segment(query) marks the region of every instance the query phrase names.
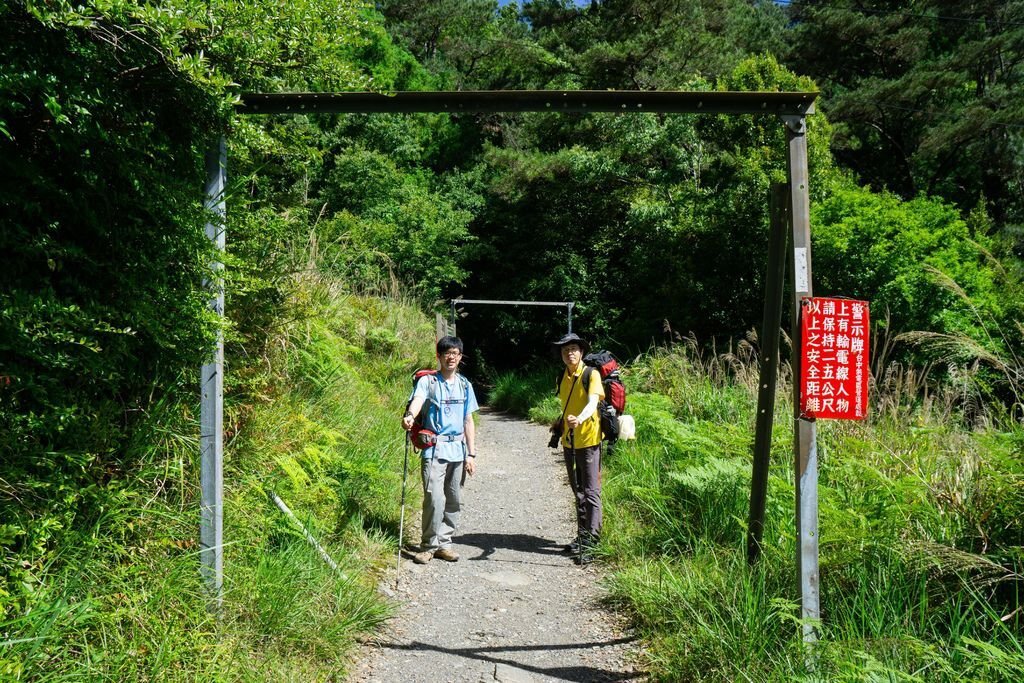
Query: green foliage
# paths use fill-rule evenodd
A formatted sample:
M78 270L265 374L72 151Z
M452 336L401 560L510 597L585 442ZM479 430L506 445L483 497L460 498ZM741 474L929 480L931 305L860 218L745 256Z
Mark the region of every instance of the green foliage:
M1024 200L1016 180L1021 177L1020 129L1024 116L1016 92L1020 91L1024 70L1020 57L1024 52L1024 4L1017 0L994 2L918 0L910 4L897 2L859 3L795 0L787 6L794 27L786 36L790 46L786 63L821 82L830 117L838 124L833 146L840 161L857 172L862 181L910 199L922 193L941 195L966 213L983 201L999 227L1013 230L1021 223ZM847 38L836 42L836 34Z
M818 675L833 680L954 681L969 673L977 680L1014 681L1024 669L1020 598L1024 565L1020 554L1024 473L1018 455L1020 431L965 432L935 403L909 416L886 409L892 399L874 394L868 423L818 422L821 589L823 613L820 641L814 652ZM637 440L619 443L604 465L605 526L600 554L614 567L610 584L613 602L630 614L649 647L646 655L654 680L818 680L805 667L792 562L794 547L790 386L780 381L772 442L762 560L753 568L747 567L745 542L754 403L757 386L756 358L741 347L711 357L691 342L651 353L628 366L629 410L637 422ZM532 415L543 395L525 390L534 380L499 381L503 396L534 396Z
M523 11L542 47L558 59L559 72L568 72L577 88L657 90L680 88L695 76L710 79L730 71L745 55L779 47L784 18L774 3L736 1L679 3L666 0L621 0L576 7L573 3L533 2L526 4Z
M876 319L887 318L887 324L898 330L929 330L946 333L961 332L976 338L984 333L978 329L977 308L988 315L999 314L1004 294L996 286L995 273L985 260L984 237L972 238L965 223L953 208L938 201L920 198L906 203L889 194L876 194L860 188L842 188L813 207L815 264L819 274L816 291L869 298ZM955 282L970 299L970 303L941 285L936 278L938 273Z
M232 652L238 642L274 642L275 634L244 635L249 614L243 601L226 601L244 627L229 631L229 647L219 651L196 572L195 535L196 372L218 330L203 283L213 259L202 202L205 150L227 127L237 84L252 89L317 88L404 87L425 74L381 29L379 17L359 2L182 2L7 3L0 11L0 202L6 207L0 230L0 419L5 445L0 492L0 678L70 677L217 678L219 669L252 672L253 662ZM319 128L237 123L227 167L232 178L247 178L230 186L227 266L229 441L254 416L253 409L281 380L272 373L270 346L286 325L320 314L323 295L297 277L316 257L309 252L310 229L318 217L302 187L319 141ZM280 458L282 471L304 472L322 508L317 513L347 529L385 529L394 507L394 480L358 457L341 465L324 455L334 442L312 434L295 461ZM279 588L312 597L292 605L308 641L318 627L340 648L383 616L377 599L347 583L342 598L327 599L338 580L302 567L309 562L289 550L273 566L296 581L274 580ZM395 364L380 353L406 353L408 341L372 335L367 365L385 375ZM346 322L346 350L364 347L364 331ZM352 577L364 577L376 550L348 565ZM243 509L268 516L263 491ZM283 656L280 678L295 678L295 662ZM241 575L256 564L256 553L234 564ZM378 388L361 385L363 401L377 401ZM354 483L368 474L381 483L374 488ZM430 328L417 318L416 335Z
M209 610L197 567L194 514L198 505L196 443L188 405L165 400L133 434L129 459L135 464L94 494L104 509L85 525L80 517L63 533L56 558L19 576L25 585L20 595L0 595L6 613L0 620L0 671L16 679L73 680L83 675L143 679L184 680L230 678L320 679L343 674L342 656L358 634L377 627L391 612L374 589L380 564L392 556L398 524L402 463L402 437L396 423L407 392L409 368L430 358L431 325L409 303L338 295L338 282L306 278L297 289L317 316L288 324L272 346L274 371L252 403L231 402L225 421L230 438L226 498L225 598L220 620ZM341 566L337 574L310 547L299 529L267 499L271 489L281 497ZM385 329L390 346L376 343Z
M393 276L404 282L412 282L425 300L436 300L444 286L465 280L466 272L451 255L471 240L467 228L471 215L458 207L442 192L431 190L429 178L422 172L400 170L388 155L364 150L348 150L336 156L333 170L326 177L325 205L344 210L324 222L321 233L334 247L328 247L328 255L336 254L345 261L340 271L354 280L381 281ZM342 257L342 249L349 254Z
M201 284L211 252L196 191L203 183L202 159L195 149L216 125L219 106L198 84L178 75L142 40L128 40L116 50L109 44L114 28L102 17L81 25L50 16L37 20L38 8L6 5L0 23L0 94L0 115L8 135L0 141L0 200L6 208L0 234L0 366L11 382L0 390L0 431L4 432L5 452L0 493L0 517L16 528L5 535L0 563L0 615L11 616L5 594L23 594L51 563L57 541L94 523L108 495L115 496L122 468L131 464L124 454L125 431L181 377L182 368L197 367L215 332Z
M412 368L430 364L431 325L411 310L361 293L395 293L411 282L422 305L452 294L576 301L576 327L618 349L647 347L652 337L685 343L630 365L631 408L639 419L640 441L623 445L609 465L607 556L622 555L634 565L616 578L616 593L651 639L657 676L790 679L801 674L787 566L792 544L787 417L779 410L766 537L776 541L757 574L745 571L737 549L744 521L744 471L755 374L750 344L708 354L675 330L734 337L760 320L768 186L784 177L783 129L773 117L466 115L231 117L238 90L593 88L784 90L825 90L820 112L808 120L817 291L868 298L878 318L940 363L946 382L937 389L924 368L878 362L876 412L868 426L821 429L823 590L836 597L827 621L822 669L836 679L1020 679L1021 473L1020 261L1012 252L1019 215L1019 30L1019 3L849 7L841 3L792 3L792 25L774 2L540 1L498 8L493 0L422 2L183 0L160 2L9 2L0 9L0 428L6 448L0 478L0 678L326 678L355 632L373 627L386 613L369 588L381 541L395 534L399 479L395 422ZM212 258L202 206L203 154L217 134L230 129L227 288L228 440L234 453L229 587L225 622L210 621L195 570L195 370L218 331L203 284ZM564 323L560 314L475 313L459 330L473 342L481 367L511 364L544 349ZM498 379L495 400L542 423L558 417L548 370ZM266 500L268 487L277 491L340 561L348 578L335 576ZM903 195L873 194L841 176L828 143L863 180ZM983 419L1014 431L965 434L952 425ZM797 49L780 65L780 42L788 38Z
M546 377L544 371L538 371L528 375L528 379L519 373L502 373L495 378L489 395L490 404L493 408L526 417L532 407L548 397L553 397L555 378L558 372L557 367L552 364L552 370L548 373L551 377ZM557 413L551 421L558 418ZM545 420L536 420L541 423Z
M472 225L480 243L471 251L469 289L500 299L573 300L579 328L619 350L644 347L670 329L695 330L701 337L741 334L760 314L767 241L767 197L771 183L785 179L786 147L784 130L774 117L701 117L604 114L585 116L542 113L525 116L507 126L506 147L484 146L485 204ZM477 332L489 357L522 357L521 348L539 348L553 337L551 319L537 315L526 321L519 311L474 312L465 329L498 330L497 341ZM713 85L694 77L686 87L743 90L815 90L814 84L785 70L770 55L745 59ZM837 175L827 151L830 125L818 114L809 131L812 198L826 197Z

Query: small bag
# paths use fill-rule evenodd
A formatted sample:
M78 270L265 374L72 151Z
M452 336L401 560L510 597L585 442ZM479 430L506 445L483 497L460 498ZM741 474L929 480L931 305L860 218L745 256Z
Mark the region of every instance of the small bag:
M426 407L426 402L418 415L414 416L413 426L410 429L410 438L413 449L418 450L424 450L435 445L437 440L437 434L423 426L423 414ZM412 385L414 390L420 378L430 375L436 378L438 371L429 369L417 370L413 375L412 380ZM411 396L406 406L407 412L412 401Z
M410 435L412 447L416 450L424 450L435 445L437 441L437 434L427 429L417 421L416 420L410 430Z
M618 416L618 425L619 429L618 438L621 440L630 440L635 439L635 422L633 416L628 414Z
M620 437L621 428L620 421L621 416L617 415L616 409L612 405L605 401L599 401L598 406L598 410L603 439L613 443Z

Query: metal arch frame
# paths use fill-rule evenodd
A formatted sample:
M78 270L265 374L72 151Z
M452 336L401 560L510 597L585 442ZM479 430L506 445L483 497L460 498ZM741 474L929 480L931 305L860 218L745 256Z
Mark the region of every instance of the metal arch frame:
M812 295L806 126L805 117L813 113L817 93L644 91L466 91L462 92L326 93L243 94L235 110L243 114L385 113L433 112L438 113L534 112L583 113L595 112L697 114L766 114L780 117L786 131L788 189L779 193L788 209L791 245L788 261L794 275L792 316L793 348L800 348L798 317L801 297ZM223 591L222 473L223 451L223 340L220 336L201 372L201 571L218 606ZM816 623L820 618L818 583L817 463L815 422L799 418L798 400L794 402L794 455L796 496L797 570L802 602L801 615L805 643L817 639ZM218 139L207 154L206 206L214 216L206 230L219 252L224 250L226 159L224 138ZM763 506L758 520L754 494L767 485L767 451L759 469L756 458L751 493L751 521L748 538L752 561L760 550ZM206 283L211 295L210 307L223 316L223 281L216 277ZM759 420L755 439L770 442L771 421ZM778 320L768 320L770 292L766 292L765 329L777 329ZM794 378L800 378L799 356L793 356ZM214 274L224 267L219 260L211 265ZM769 409L775 398L762 392Z
M657 91L581 90L577 91L537 90L531 91L474 91L373 93L369 92L337 93L248 93L241 96L237 111L244 114L361 113L445 113L548 112L575 113L605 112L720 114L769 114L791 116L802 116L813 113L817 93L805 92Z

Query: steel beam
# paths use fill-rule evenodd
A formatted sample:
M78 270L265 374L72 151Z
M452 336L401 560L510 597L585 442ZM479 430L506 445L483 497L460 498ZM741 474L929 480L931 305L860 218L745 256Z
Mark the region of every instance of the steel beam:
M785 252L788 228L789 186L780 182L771 186L768 262L765 284L765 296L760 344L760 368L758 401L756 418L747 542L748 563L754 564L761 553L769 472L781 330L780 325L784 302Z
M465 91L372 93L368 92L336 93L248 93L241 96L237 109L242 114L344 113L507 112L548 111L585 113L596 112L709 113L795 115L802 116L813 112L813 105L817 92L639 91L571 91L545 90L541 91Z
M200 570L215 607L219 609L223 596L223 368L224 353L223 335L219 330L209 360L201 367L200 466L201 492L200 521ZM212 215L206 226L206 233L219 255L225 249L226 188L226 143L222 136L206 155L207 182L205 207ZM224 267L219 257L211 265L211 276L204 279L203 285L211 294L209 306L219 317L224 315L224 283L219 273Z
M459 304L483 304L506 305L541 306L573 306L574 302L559 302L537 301L498 300L480 300L458 299L451 299L453 307Z
M808 162L805 117L781 117L785 126L787 141L788 178L790 186L790 213L792 228L792 260L794 283L794 297L792 311L794 418L794 445L796 528L797 539L796 560L802 607L803 639L807 644L817 641L817 623L820 619L819 578L818 517L816 427L815 421L800 418L801 345L800 320L801 299L812 294L811 242L809 213Z

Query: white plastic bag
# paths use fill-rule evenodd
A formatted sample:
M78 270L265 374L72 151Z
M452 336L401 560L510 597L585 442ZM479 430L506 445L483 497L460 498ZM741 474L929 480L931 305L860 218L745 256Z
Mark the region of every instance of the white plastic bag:
M635 422L633 416L628 414L623 414L618 417L619 425L619 434L618 438L621 440L628 440L635 439Z

